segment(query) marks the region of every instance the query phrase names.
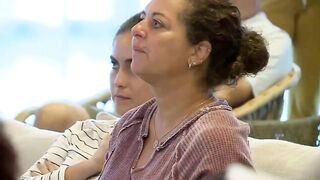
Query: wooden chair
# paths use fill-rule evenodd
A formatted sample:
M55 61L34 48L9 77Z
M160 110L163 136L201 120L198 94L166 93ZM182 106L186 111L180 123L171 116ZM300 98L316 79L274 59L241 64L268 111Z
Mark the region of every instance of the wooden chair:
M37 108L28 108L30 109L26 109L16 115L14 119L22 122L26 122L24 121L33 115L35 115L37 110Z
M95 119L97 114L102 111L104 110L100 108L99 108L98 104L100 103L104 105L103 106L110 100L111 100L111 93L109 90L108 92L104 92L92 98L91 98L83 103L82 104L83 108L84 106L85 108L89 114L91 118Z
M282 113L283 99L284 92L297 84L301 76L301 72L300 67L295 64L294 63L292 71L273 85L267 89L257 96L238 107L234 109L234 112L237 117L242 120L255 120L276 119L280 119L281 113Z

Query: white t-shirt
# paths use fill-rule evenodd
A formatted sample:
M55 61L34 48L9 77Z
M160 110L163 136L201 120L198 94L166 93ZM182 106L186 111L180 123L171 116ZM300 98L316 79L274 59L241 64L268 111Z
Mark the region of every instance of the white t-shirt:
M267 65L265 69L257 74L256 76L252 76L246 77L250 83L253 91L254 96L258 95L283 77L291 71L293 67L293 53L292 42L290 37L287 32L272 24L264 12L260 12L253 17L243 21L243 26L247 27L249 30L253 30L257 32L263 36L267 42L267 48L269 52L270 57Z

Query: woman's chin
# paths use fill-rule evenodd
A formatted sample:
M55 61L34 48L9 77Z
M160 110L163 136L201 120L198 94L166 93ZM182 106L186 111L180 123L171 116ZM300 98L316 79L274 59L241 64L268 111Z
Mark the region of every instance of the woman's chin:
M116 108L115 111L116 114L120 116L124 115L128 110L131 110L129 109L128 109L124 108L126 109Z

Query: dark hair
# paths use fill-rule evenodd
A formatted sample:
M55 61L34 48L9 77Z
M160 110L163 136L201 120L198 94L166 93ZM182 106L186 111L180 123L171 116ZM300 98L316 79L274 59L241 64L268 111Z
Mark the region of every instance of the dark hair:
M128 19L122 24L121 25L119 29L117 31L115 35L115 36L119 36L117 35L130 31L132 27L133 27L142 20L141 17L141 12L139 12Z
M18 169L17 164L15 152L11 144L7 138L4 132L4 131L1 121L0 124L0 168L0 175L1 179L10 180L14 180L17 178L17 174L16 173Z
M221 84L234 84L238 78L244 75L256 74L266 66L269 56L264 39L257 33L253 31L250 31L243 27L241 25L240 13L237 7L233 6L227 0L186 0L187 10L182 13L182 19L186 26L188 39L192 44L196 44L204 40L211 42L212 50L209 57L209 66L205 78L206 82L209 87L214 87Z

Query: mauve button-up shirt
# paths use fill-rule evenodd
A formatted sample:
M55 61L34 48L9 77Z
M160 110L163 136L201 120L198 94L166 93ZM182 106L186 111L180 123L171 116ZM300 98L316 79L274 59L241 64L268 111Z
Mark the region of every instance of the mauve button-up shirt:
M162 139L149 160L143 167L135 167L144 146L144 141L148 136L150 119L157 106L155 98L146 103L130 111L123 116L118 123L113 133L105 165L100 177L103 180L125 180L129 179L140 180L151 180L175 179L179 180L190 179L198 179L203 175L209 173L214 176L218 176L224 173L228 165L235 163L241 163L252 167L249 147L247 138L249 133L249 126L245 123L238 120L233 114L229 105L224 101L216 101L201 109L185 120L183 124L173 130Z

